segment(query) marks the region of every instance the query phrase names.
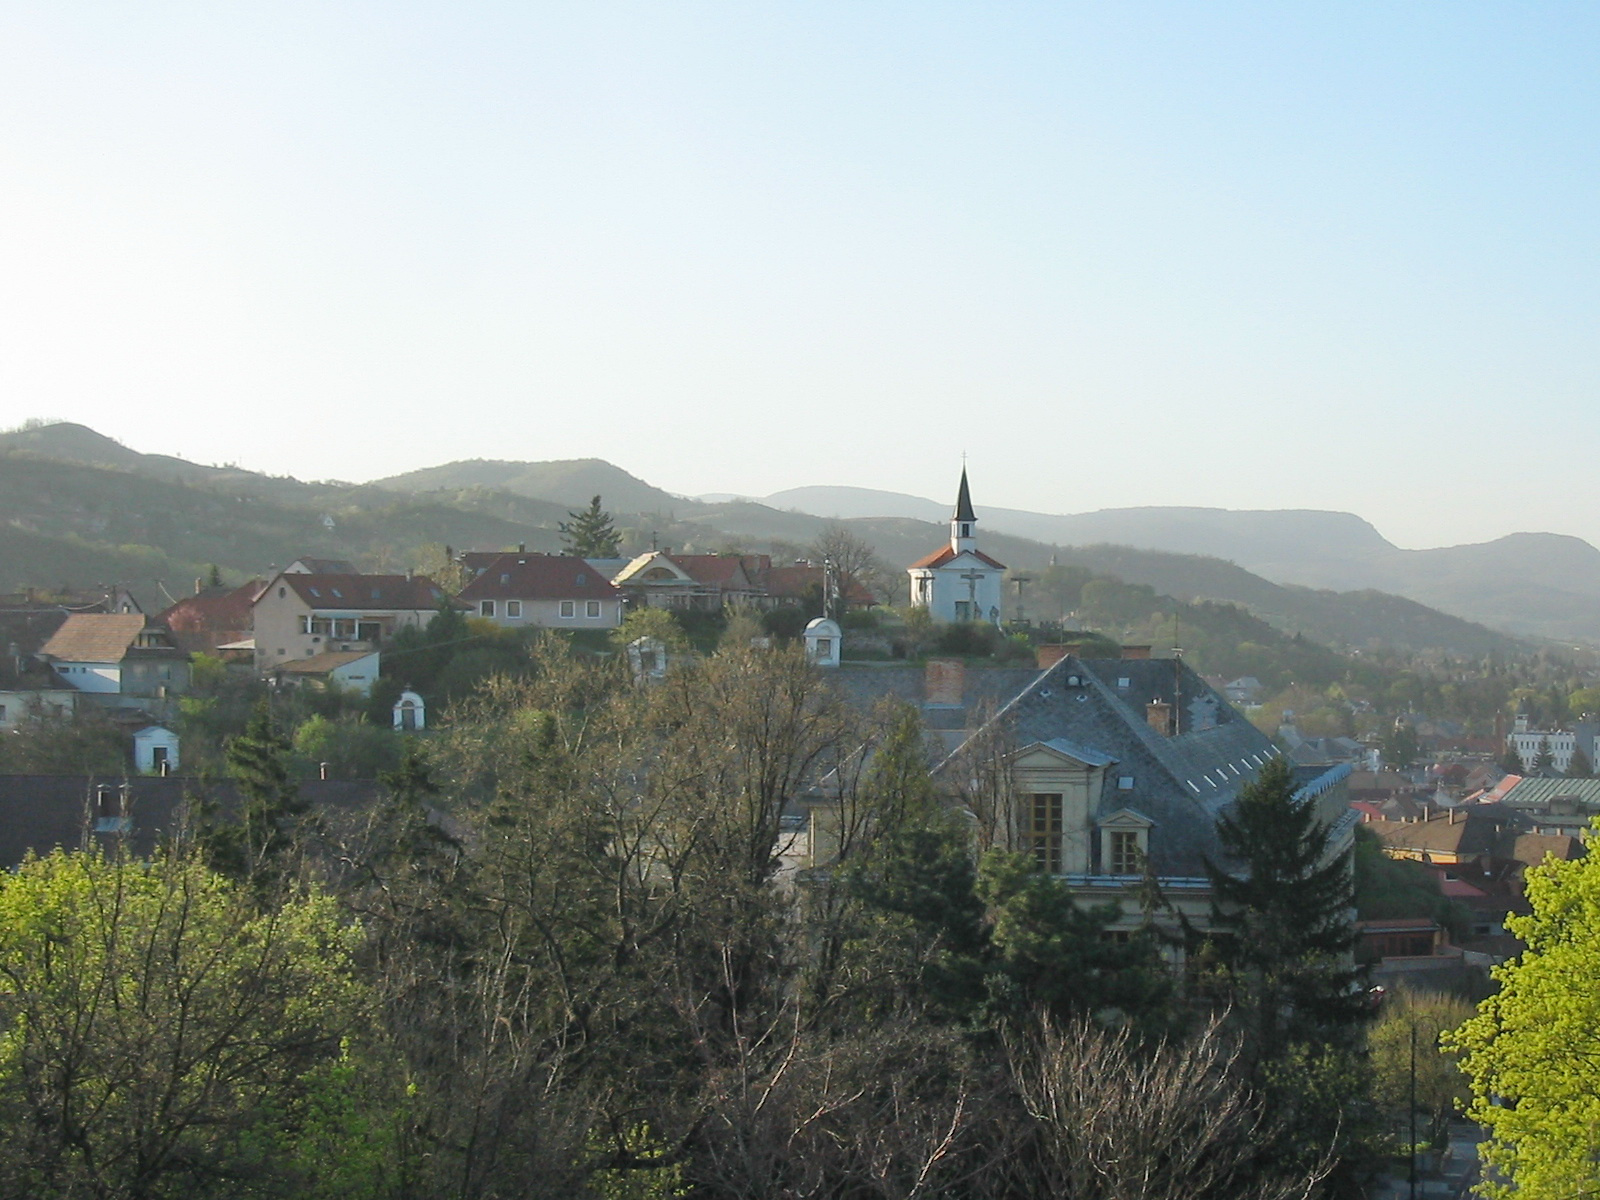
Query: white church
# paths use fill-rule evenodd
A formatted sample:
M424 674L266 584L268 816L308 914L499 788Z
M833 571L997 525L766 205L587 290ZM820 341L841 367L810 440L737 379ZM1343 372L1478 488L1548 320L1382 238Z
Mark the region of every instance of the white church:
M951 537L948 545L912 564L909 569L911 603L928 608L933 620L946 623L984 621L998 625L1001 617L1002 585L1006 566L977 549L975 533L976 518L971 503L966 472L963 467L955 510L951 522Z

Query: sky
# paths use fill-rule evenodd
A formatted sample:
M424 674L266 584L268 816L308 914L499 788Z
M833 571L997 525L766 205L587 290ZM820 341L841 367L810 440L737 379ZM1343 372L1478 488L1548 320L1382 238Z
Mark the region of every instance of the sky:
M1539 529L1600 541L1600 7L1590 3L945 3L449 2L99 3L15 0L0 6L0 426L35 418L79 420L136 448L308 478L365 480L451 460L604 458L672 492L764 495L797 485L840 484L950 497L965 454L977 503L1061 513L1150 504L1355 511L1399 545L1425 548Z

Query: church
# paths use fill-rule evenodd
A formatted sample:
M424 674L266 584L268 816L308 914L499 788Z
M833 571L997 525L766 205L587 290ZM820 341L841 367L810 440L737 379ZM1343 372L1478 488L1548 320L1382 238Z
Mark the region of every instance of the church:
M1005 565L977 549L975 531L976 519L970 498L967 474L963 467L953 518L949 544L917 561L908 568L912 604L927 608L934 621L946 623L984 621L999 625L1001 617L1002 589Z

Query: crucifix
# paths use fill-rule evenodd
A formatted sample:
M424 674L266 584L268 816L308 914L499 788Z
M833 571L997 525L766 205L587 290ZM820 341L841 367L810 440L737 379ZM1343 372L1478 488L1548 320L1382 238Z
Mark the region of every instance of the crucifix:
M968 582L969 588L969 615L968 619L977 620L981 619L981 611L976 604L976 588L978 583L986 577L986 573L977 569L963 573L960 577Z

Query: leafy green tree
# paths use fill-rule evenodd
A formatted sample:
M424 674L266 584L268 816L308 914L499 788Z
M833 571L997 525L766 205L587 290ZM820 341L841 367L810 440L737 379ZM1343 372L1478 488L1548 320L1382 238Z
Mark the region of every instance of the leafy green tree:
M1471 1079L1474 1100L1469 1114L1488 1128L1491 1138L1481 1149L1484 1160L1510 1182L1484 1184L1485 1196L1521 1200L1556 1200L1600 1194L1600 1164L1595 1153L1600 1122L1600 1057L1593 1052L1600 1039L1600 991L1593 983L1600 975L1600 855L1570 861L1551 861L1527 871L1527 896L1532 914L1507 919L1507 927L1528 945L1524 955L1492 970L1501 988L1479 1005L1478 1013L1446 1039L1447 1046L1463 1053L1462 1068Z
M1409 1138L1413 1081L1417 1106L1428 1144L1441 1150L1447 1138L1450 1119L1466 1109L1470 1096L1467 1078L1460 1069L1457 1052L1441 1047L1439 1038L1472 1015L1472 1006L1458 997L1401 989L1386 1000L1382 1015L1368 1032L1368 1050L1373 1070L1374 1099L1396 1138Z
M292 898L265 914L239 889L185 853L143 862L61 851L25 864L0 883L0 974L6 996L0 1015L0 1113L8 1133L0 1142L0 1191L17 1197L192 1197L265 1195L373 1195L372 1189L325 1190L344 1156L361 1156L382 1131L373 1127L321 1146L320 1162L295 1152L308 1130L326 1138L334 1128L313 1111L347 1040L362 1033L365 998L354 967L359 930L341 924L334 901L318 895ZM293 1161L306 1174L284 1178Z
M612 558L617 556L621 542L621 536L614 528L610 514L601 508L601 495L595 495L587 509L568 513L569 520L558 524L565 552L570 555L585 558Z

